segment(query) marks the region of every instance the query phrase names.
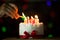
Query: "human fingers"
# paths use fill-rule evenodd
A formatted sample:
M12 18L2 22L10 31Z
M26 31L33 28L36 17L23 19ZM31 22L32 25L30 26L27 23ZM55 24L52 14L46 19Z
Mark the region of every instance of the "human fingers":
M3 17L5 15L4 10L4 8L5 4L4 4L0 6L0 17Z

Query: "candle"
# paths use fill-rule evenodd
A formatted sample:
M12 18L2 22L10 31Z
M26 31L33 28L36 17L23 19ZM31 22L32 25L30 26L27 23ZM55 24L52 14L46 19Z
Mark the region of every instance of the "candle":
M35 21L32 15L30 21L30 22L33 26L35 22Z
M29 24L30 23L30 19L28 15L27 17L27 23Z
M39 24L39 20L38 15L35 15L35 24Z
M26 17L22 11L22 15L25 21Z
M24 19L24 24L27 24L27 18Z

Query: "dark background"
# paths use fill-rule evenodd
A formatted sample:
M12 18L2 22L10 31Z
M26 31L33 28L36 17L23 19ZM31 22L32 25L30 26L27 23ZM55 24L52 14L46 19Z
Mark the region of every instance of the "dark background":
M50 34L53 34L54 37L60 37L60 26L59 23L60 25L59 19L60 21L59 17L60 18L59 12L60 14L60 1L58 0L59 1L55 1L51 0L52 5L51 6L47 6L46 3L47 2L43 0L41 1L30 1L18 0L19 1L15 0L11 1L13 0L9 1L8 2L8 3L12 3L16 4L19 9L19 14L21 15L22 12L24 12L26 16L32 16L30 15L34 16L36 13L39 17L40 21L44 23L44 37L46 37ZM1 31L0 35L2 38L13 37L19 37L19 32L18 34L19 30L19 23L21 22L21 18L17 20L13 19L9 18L11 17L6 18L2 17L1 19L0 17L0 28L1 30L2 26L4 26L8 29L6 30L8 31L4 32ZM52 22L53 23L53 27L51 28L48 27L48 23L49 23ZM7 1L0 0L0 5L1 5Z

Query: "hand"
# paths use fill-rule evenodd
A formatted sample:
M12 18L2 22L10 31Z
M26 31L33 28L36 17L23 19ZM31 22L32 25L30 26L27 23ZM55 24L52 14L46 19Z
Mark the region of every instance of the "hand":
M3 15L6 15L12 18L13 20L14 18L17 19L20 17L23 17L19 15L18 12L18 7L14 4L10 3L8 4L4 4L2 5L0 10L1 10L0 14L2 18Z
M4 12L4 5L6 4L4 4L0 6L0 17L2 17L4 15L6 14L2 12Z

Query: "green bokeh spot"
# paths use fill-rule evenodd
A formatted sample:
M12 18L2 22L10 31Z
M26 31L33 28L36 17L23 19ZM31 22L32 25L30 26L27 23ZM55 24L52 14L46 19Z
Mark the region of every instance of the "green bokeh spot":
M48 23L48 27L51 28L53 27L53 23Z
M54 35L50 34L49 33L48 38L52 38L53 36Z
M2 28L2 32L6 32L6 27L4 25Z

